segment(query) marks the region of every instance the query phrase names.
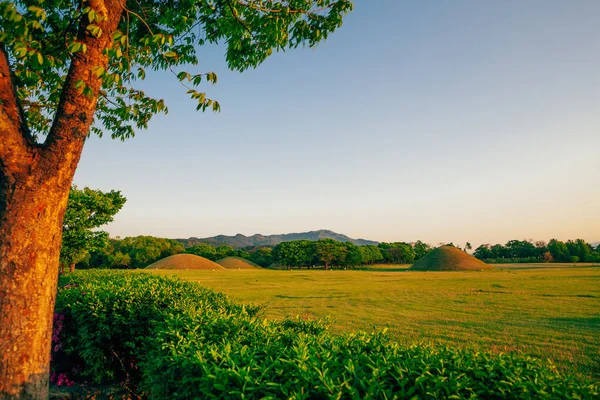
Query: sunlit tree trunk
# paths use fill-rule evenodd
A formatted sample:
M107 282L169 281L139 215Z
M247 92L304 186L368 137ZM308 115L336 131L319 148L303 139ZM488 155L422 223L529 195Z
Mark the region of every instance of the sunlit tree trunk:
M122 6L117 0L91 0L87 3L101 18L98 22L104 33L95 38L85 29L89 23L85 17L80 23L78 39L88 47L86 53L78 52L73 56L50 131L44 143L38 144L29 132L25 116L16 95L15 82L5 50L0 43L0 399L48 399L48 393L52 318L54 309L62 234L62 224L72 180L93 119L102 80L90 72L95 66L107 67L107 56L104 50L111 45L111 35L115 30L122 14ZM91 90L91 95L85 97L76 86L82 80Z
M0 398L47 398L53 309L56 293L63 213L66 207L68 190L48 183L41 185L37 182L15 185L7 176L2 176L3 208L0 213Z

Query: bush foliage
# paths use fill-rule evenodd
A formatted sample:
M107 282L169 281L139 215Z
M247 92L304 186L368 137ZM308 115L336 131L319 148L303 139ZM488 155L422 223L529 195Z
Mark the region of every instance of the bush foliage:
M579 378L563 375L551 364L517 354L493 354L442 347L420 346L404 347L389 341L385 333L332 335L323 323L306 320L269 321L260 317L260 307L239 305L221 294L192 283L143 273L112 271L85 271L61 277L56 309L61 325L54 344L53 365L55 375L69 373L72 378L104 382L116 381L125 382L139 394L159 399L222 398L413 398L597 398L599 385L584 382Z

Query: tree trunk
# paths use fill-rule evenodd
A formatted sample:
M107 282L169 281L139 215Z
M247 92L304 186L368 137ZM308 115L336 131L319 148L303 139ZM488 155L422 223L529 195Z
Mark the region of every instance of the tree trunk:
M53 311L55 301L63 215L66 207L70 182L54 186L55 180L41 184L30 178L27 183L10 185L10 179L0 175L3 195L8 194L0 207L0 344L0 398L47 398Z
M102 35L94 36L87 29L89 21L85 15L79 22L78 40L87 46L87 52L78 52L73 55L52 125L44 144L37 143L29 131L24 113L16 93L16 81L12 73L7 53L0 42L0 399L47 399L52 326L62 234L62 224L72 179L94 116L102 82L100 77L90 72L97 66L107 69L108 62L107 50L111 45L112 38L123 13L123 6L119 0L90 0L86 3L100 16L95 23L102 29ZM83 95L79 87L80 81L90 88L92 95Z
M70 269L70 273L76 272L75 271L75 265L76 264L72 263L70 265L69 271Z

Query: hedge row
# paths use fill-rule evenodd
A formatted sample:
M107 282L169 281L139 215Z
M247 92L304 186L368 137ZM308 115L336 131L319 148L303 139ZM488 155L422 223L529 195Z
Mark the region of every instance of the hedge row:
M86 271L61 277L56 310L61 329L55 336L53 367L56 374L70 374L77 379L87 379L98 383L116 381L124 382L139 395L159 399L228 398L292 398L296 399L385 398L564 398L598 398L598 385L563 375L548 363L516 354L497 355L445 347L414 346L405 348L389 341L384 333L334 336L319 322L299 320L269 321L259 317L260 307L239 305L225 296L195 284L148 274L116 271Z

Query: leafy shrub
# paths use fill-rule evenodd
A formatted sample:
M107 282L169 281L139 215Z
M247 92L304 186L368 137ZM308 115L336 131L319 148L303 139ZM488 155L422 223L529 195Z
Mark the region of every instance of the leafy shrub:
M82 377L101 383L117 379L123 379L123 375L134 371L134 366L152 341L156 323L164 320L166 315L184 310L202 310L215 313L252 315L257 313L260 308L239 305L231 301L224 295L205 288L175 279L159 278L149 274L135 273L122 273L118 271L89 270L77 272L61 277L59 284L55 313L63 316L62 322L61 343L54 358L61 360L60 351L70 355L74 364L80 364L79 372Z
M551 364L516 354L492 354L441 347L421 346L403 347L389 341L384 333L333 336L321 323L297 319L274 322L259 318L259 307L236 304L223 295L188 282L146 274L109 271L77 272L62 279L56 308L63 316L61 334L65 334L63 350L79 363L80 375L98 382L131 379L141 394L160 399L225 398L410 398L414 396L424 398L592 398L598 397L598 385L560 374Z

